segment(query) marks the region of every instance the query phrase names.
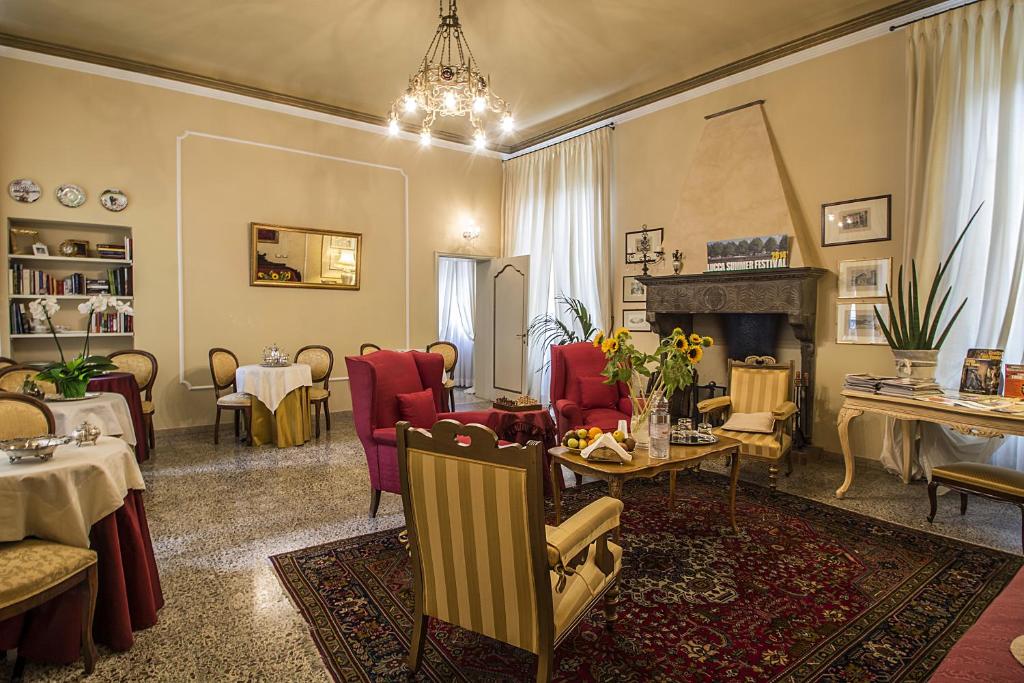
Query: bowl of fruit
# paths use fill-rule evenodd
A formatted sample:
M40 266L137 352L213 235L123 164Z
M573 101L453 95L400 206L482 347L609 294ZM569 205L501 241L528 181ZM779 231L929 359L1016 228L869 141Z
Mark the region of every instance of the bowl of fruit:
M561 445L567 448L572 452L578 454L604 433L600 427L580 427L566 432L561 441ZM626 436L623 432L617 430L612 433L613 438L627 451L632 452L636 445L634 438Z

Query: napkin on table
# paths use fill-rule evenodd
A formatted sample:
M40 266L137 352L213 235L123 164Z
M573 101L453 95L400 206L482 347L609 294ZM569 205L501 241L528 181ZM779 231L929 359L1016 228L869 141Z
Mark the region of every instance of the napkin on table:
M621 458L622 462L629 463L632 459L632 455L621 446L610 433L603 433L599 438L582 450L580 454L582 458L589 459L592 453L599 448L609 448Z

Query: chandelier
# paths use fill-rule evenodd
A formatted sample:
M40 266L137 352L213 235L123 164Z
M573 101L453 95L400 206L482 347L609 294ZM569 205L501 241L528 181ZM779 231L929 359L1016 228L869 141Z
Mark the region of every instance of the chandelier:
M431 141L431 127L437 117L468 116L474 130L473 141L477 149L485 148L488 140L481 121L482 117L490 113L500 114L500 125L503 132L511 132L515 126L512 113L505 101L491 91L490 79L481 74L464 34L457 13L457 0L448 0L448 12L444 12L444 0L439 0L439 24L417 72L410 78L408 88L393 104L388 119L388 130L391 135L397 135L401 131L400 118L404 115L423 113L420 132L420 144L429 145Z

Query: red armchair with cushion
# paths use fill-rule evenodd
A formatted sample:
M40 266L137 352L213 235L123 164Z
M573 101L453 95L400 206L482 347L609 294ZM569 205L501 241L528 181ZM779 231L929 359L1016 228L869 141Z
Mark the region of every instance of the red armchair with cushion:
M590 342L583 342L551 347L551 379L550 398L554 407L558 429L560 435L572 428L583 426L596 426L607 432L616 429L620 420L629 421L632 411L627 385L620 382L614 385L604 384L605 378L600 374L605 366L605 355Z
M444 360L441 355L416 351L402 352L383 350L367 355L346 357L355 426L367 458L371 488L369 516L376 516L381 491L400 494L395 424L403 419L415 426L430 429L437 420L454 419L465 424L477 423L492 427L494 410L454 412L442 412L445 402L443 382Z

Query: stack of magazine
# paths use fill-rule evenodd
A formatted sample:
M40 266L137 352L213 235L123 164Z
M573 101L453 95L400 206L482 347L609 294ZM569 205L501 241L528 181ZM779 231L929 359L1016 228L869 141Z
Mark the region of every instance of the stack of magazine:
M888 376L879 376L863 374L847 374L844 381L844 388L859 391L869 392L878 394L913 398L923 396L941 394L942 390L938 384L931 380L924 380L912 378L903 378Z

